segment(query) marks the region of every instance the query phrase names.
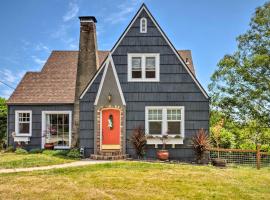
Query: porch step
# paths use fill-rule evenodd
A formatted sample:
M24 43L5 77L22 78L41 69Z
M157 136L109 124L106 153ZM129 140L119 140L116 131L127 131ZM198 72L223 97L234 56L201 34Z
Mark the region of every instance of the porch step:
M106 150L102 150L103 151L100 151L96 154L100 155L107 156L115 156L122 155L122 152L120 151L116 151Z
M120 160L128 158L128 155L127 154L113 155L105 155L95 154L91 154L90 158L94 160Z

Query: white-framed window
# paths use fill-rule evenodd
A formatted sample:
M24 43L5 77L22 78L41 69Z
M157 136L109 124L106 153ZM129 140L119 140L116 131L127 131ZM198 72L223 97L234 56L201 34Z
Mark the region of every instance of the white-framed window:
M157 53L132 53L128 54L128 81L131 82L136 82L136 81L140 82L144 81L145 82L155 82L159 81L160 73L159 74L160 64L160 55Z
M15 132L16 136L31 136L32 134L32 111L30 110L19 110L15 111Z
M140 21L140 33L147 33L147 19L145 18L141 18Z
M63 149L70 148L71 146L72 121L72 111L42 111L42 136L43 134L42 149L44 146L45 142L53 143L55 149Z
M148 106L146 107L145 108L145 130L146 134L155 135L166 135L164 134L173 135L179 135L183 137L184 137L184 107L182 106Z

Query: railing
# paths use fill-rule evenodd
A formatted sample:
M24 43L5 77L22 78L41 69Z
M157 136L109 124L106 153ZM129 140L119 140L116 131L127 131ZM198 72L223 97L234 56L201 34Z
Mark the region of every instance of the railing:
M212 148L207 149L210 153L210 157L211 159L218 158L225 159L228 164L247 165L256 166L258 170L259 169L266 166L270 166L270 153L268 152L262 152L260 148L262 146L258 145L256 150L252 150L232 149Z

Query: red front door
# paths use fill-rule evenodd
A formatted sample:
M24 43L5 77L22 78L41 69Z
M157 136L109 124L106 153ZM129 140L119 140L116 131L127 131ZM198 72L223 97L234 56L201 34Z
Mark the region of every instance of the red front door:
M120 147L120 111L116 109L106 109L102 111L102 148L105 149L119 149Z

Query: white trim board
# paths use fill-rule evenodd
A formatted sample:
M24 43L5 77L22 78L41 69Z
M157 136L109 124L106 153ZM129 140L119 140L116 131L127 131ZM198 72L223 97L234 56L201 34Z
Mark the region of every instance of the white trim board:
M112 70L113 68L113 73L116 81L118 90L120 94L120 95L123 105L127 105L126 104L124 97L118 77L113 60L111 54L109 54L108 59L106 61L106 66L103 73L101 81L99 87L97 95L95 100L94 105L97 105L102 89L104 82L108 69L109 65L111 64Z
M100 71L102 71L102 70L106 64L108 57L107 57L103 63L99 68L94 76L93 78L92 76L92 78L88 85L83 92L80 97L80 99L82 99L89 89L92 84L95 80L98 75L99 75Z
M122 34L110 52L111 52L111 56L113 54L115 50L121 42L127 33L142 11L145 10L148 15L155 25L160 32L163 37L168 44L171 48L177 57L178 59L185 68L195 83L199 88L206 98L209 99L209 97L206 92L201 85L194 75L190 70L186 63L185 63L176 50L168 38L160 27L147 8L145 4L143 4L131 21L128 26ZM105 61L104 63L98 70L96 74L92 79L80 97L80 99L82 99L84 95L85 95L97 76L105 65Z

